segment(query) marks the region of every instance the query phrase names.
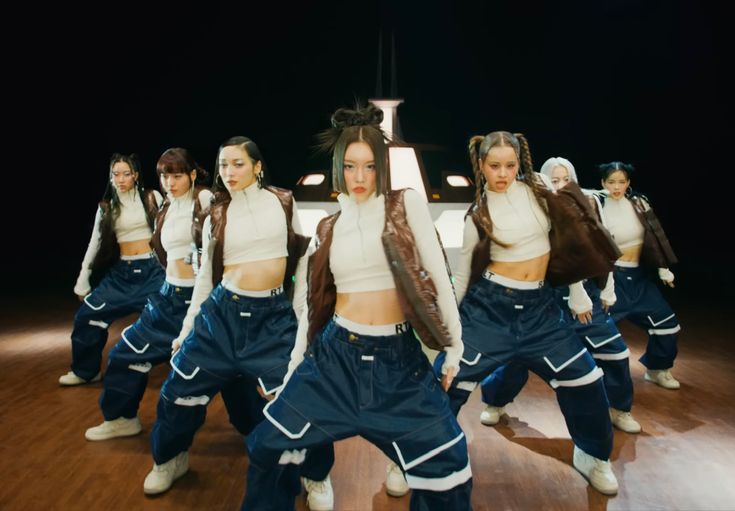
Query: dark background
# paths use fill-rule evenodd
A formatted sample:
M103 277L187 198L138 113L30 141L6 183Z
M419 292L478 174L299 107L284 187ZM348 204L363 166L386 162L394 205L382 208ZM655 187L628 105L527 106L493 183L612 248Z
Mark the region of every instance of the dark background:
M676 267L677 296L699 300L730 297L734 281L724 246L730 235L731 162L726 121L732 88L723 75L731 64L730 31L723 12L699 1L606 1L559 3L428 1L419 2L273 2L142 7L123 4L90 8L29 6L27 14L6 17L6 26L20 30L20 36L2 37L6 50L6 117L16 136L7 153L6 190L14 210L6 219L11 227L3 254L5 273L3 289L6 299L23 293L70 295L89 236L96 206L106 184L109 155L114 152L137 152L142 158L146 184L155 185L155 161L168 146L186 146L203 166L212 171L218 145L233 134L252 137L263 151L274 184L290 188L304 171L327 168L328 160L313 153L314 134L326 127L333 109L375 96L379 32L384 34L385 57L392 32L396 38L398 95L406 100L399 110L405 141L446 145L441 167L471 174L465 148L470 136L501 129L526 133L537 169L550 156L565 156L575 164L583 186L598 187L595 164L620 159L639 168L632 184L650 198L682 263Z

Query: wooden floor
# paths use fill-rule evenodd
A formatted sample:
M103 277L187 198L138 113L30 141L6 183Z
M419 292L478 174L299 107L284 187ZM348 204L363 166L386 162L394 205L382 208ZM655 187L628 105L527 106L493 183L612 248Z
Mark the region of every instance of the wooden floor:
M498 427L483 427L478 420L481 405L477 391L461 412L460 422L468 438L474 478L473 501L474 511L515 509L576 510L714 510L735 509L735 338L726 328L732 320L697 305L678 308L683 328L675 374L682 383L681 391L668 391L643 381L643 368L637 361L644 341L643 333L623 323L623 331L633 353L631 365L636 390L634 413L645 431L639 436L616 432L612 458L621 493L610 499L592 490L571 465L572 445L551 390L534 376ZM245 489L244 477L248 463L243 441L229 424L219 398L209 406L209 418L196 437L190 456L190 471L167 493L152 499L144 496L141 484L152 465L147 438L155 418L155 405L167 367L156 367L140 410L144 433L136 437L96 443L85 441L84 430L102 421L97 402L102 384L71 388L58 387L57 376L67 371L70 355L69 331L77 303L64 299L3 304L0 327L0 510L182 510L189 509L238 510ZM383 484L386 459L378 450L358 437L336 445L337 461L332 473L337 510L407 510L409 498L387 498ZM132 317L111 327L111 343ZM297 500L297 510L306 509L303 496Z

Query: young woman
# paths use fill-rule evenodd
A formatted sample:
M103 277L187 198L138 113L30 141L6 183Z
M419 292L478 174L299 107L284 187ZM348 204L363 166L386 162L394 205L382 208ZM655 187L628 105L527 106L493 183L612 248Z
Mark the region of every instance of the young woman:
M162 387L157 410L157 420L151 434L153 468L144 481L144 493L155 494L168 490L174 481L188 471L188 450L198 429L204 422L208 403L219 392L234 385L244 399L242 406L254 416L239 417L233 421L233 401L228 406L233 423L245 434L259 421L266 396L272 396L281 385L287 368L297 329L296 316L287 296L296 267L308 244L308 239L302 236L295 203L290 191L264 185L265 164L257 145L247 137L233 137L224 142L218 151L215 201L203 226L203 252L200 272L197 276L190 304L178 336L173 342L172 371ZM326 453L324 463L327 470L320 479L326 478L331 461ZM253 392L242 391L242 384ZM260 396L253 396L256 388Z
M678 333L681 328L675 314L662 295L650 273L656 271L663 284L673 288L674 276L669 267L678 261L662 228L647 199L630 188L630 176L635 171L632 165L621 162L611 162L600 166L602 184L606 193L603 197L605 218L609 229L622 255L615 264L614 273L617 301L610 311L616 322L626 318L647 331L649 336L646 351L639 361L646 367L645 379L667 389L679 389L680 384L670 372L677 354Z
M191 299L194 282L194 265L201 243L201 224L208 213L212 197L210 190L194 184L205 180L207 174L194 160L187 150L182 148L170 148L158 159L157 170L160 182L167 195L162 207L156 218L155 229L151 243L159 261L166 271L166 280L157 293L150 296L147 305L138 320L122 332L122 338L110 352L100 405L105 421L98 426L87 429L85 435L88 440L101 440L138 434L142 429L137 415L138 407L145 391L149 372L153 366L169 361L171 353L171 342L178 335Z
M339 192L340 211L320 221L309 261L308 299L299 323L299 331L285 385L264 410L266 418L247 439L250 459L244 509L292 509L299 488L293 466L301 461L306 450L356 435L366 438L403 469L412 492L411 509L470 509L471 474L465 437L449 407L448 402L413 331L426 343L447 353L441 384L446 388L455 374L462 352L461 329L454 296L441 247L426 204L414 190L389 191L387 145L379 126L383 112L371 106L356 110L339 109L332 117L332 129L323 134L323 141L333 154L333 188ZM296 282L306 284L306 276L301 272Z
M162 200L161 194L154 190L144 190L140 181L140 164L136 154L125 155L114 153L110 160L108 185L102 200L99 204L91 237L74 290L83 303L75 317L71 336L72 348L71 370L59 378L59 383L67 387L100 380L102 353L107 340L109 325L115 320L143 309L149 296L160 288L164 279L164 272L152 253L150 245L154 220ZM90 281L101 277L99 283L93 290Z
M569 287L563 286L554 289L556 299L564 314L564 320L573 327L582 343L590 351L597 364L604 372L603 380L610 405L610 416L614 426L628 433L639 433L642 427L630 414L633 400L633 388L628 359L630 353L624 340L607 310L615 303L616 298L612 273L605 279L588 279L583 283L577 283ZM496 424L504 411L503 407L516 397L528 379L528 371L523 365L515 363L496 370L481 383L482 400L488 405L481 414L481 423L488 425ZM542 166L540 172L549 179L555 190L561 190L570 182L577 183L577 176L573 165L566 158L556 157L547 160ZM595 196L585 191L587 197L601 222L599 203ZM604 280L604 287L600 287L598 280Z
M463 242L455 283L460 310L465 348L458 375L449 391L453 409L457 413L478 383L502 365L515 362L533 371L554 388L574 444L573 465L603 494L616 494L618 487L609 459L613 435L601 371L568 324L560 321L561 313L550 285L566 285L594 275L607 274L612 266L614 246L599 245L593 234L603 229L586 208L586 201L576 185L570 184L557 195L548 190L534 172L528 143L522 135L499 131L471 138L469 148L478 188L475 201L466 217ZM434 367L445 362L445 356L440 353Z

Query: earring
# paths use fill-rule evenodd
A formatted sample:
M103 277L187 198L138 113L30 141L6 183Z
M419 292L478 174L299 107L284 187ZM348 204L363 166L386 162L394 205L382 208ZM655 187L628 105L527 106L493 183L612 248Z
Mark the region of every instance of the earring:
M262 170L256 174L256 178L258 185L258 187L262 189L263 187L263 179L264 179L263 175L263 171Z

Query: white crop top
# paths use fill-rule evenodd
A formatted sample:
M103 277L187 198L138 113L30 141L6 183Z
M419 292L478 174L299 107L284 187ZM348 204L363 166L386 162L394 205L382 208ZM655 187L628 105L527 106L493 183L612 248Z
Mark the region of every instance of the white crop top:
M337 197L341 207L341 214L335 224L330 252L330 268L334 276L337 292L345 293L396 288L387 260L381 240L384 225L385 211L384 196L372 196L364 203L358 205L349 195L341 194ZM413 234L422 265L429 273L437 289L438 302L443 322L450 333L451 345L443 348L447 355L442 371L449 367L458 368L463 349L460 320L456 301L434 225L425 200L415 190L409 189L404 193L404 200L407 222ZM308 305L306 301L306 264L296 274L294 308L300 318L296 341L288 371L293 371L303 358L307 343L308 317ZM305 257L313 254L316 249L314 237Z
M223 251L223 264L230 265L279 258L288 256L286 215L277 196L268 190L259 188L256 182L245 189L234 193L226 213L225 236ZM207 299L213 289L212 276L212 257L216 240L211 240L211 217L207 216L203 225L202 238L203 249L200 271L197 276L190 305L182 325L182 329L177 339L183 340L193 328L195 319L203 302ZM294 199L291 223L294 233L303 234L298 217L297 206ZM302 272L301 268L306 265L306 255L299 259L295 274Z
M373 291L395 288L395 283L386 257L381 238L385 222L385 195L373 196L362 204L356 203L349 195L341 194L337 197L341 208L340 215L334 226L332 244L330 248L330 268L333 274L337 292L342 293Z
M120 212L113 225L116 236L118 242L128 242L146 239L150 239L152 235L152 231L148 223L142 200L138 194L137 189L133 188L132 190L118 195L120 202ZM160 206L163 197L155 190L156 202Z
M129 242L152 238L152 232L148 224L142 199L136 188L129 191L118 195L120 202L120 211L118 216L113 222L113 228L118 242ZM91 236L74 289L75 294L82 296L87 295L91 290L89 279L91 275L91 266L98 251L101 239L100 225L102 218L102 211L98 207ZM153 190L157 206L163 202L160 192Z
M550 229L550 221L538 203L532 191L525 183L514 180L505 192L499 193L486 190L488 208L492 222L493 234L498 240L509 245L507 249L491 241L490 248L490 256L492 261L512 262L529 260L550 252L550 246L548 236Z
M265 189L259 188L256 182L245 189L234 193L227 211L227 219L225 227L225 246L223 252L224 264L229 265L278 258L287 256L286 218L281 204L277 196ZM294 219L298 218L294 206Z
M181 197L167 196L170 203L161 231L161 242L166 253L168 261L182 259L191 254L193 241L192 232L192 222L194 206L194 188L190 192ZM208 190L202 190L199 194L199 201L203 212L208 209L211 201L212 193Z
M490 243L490 255L491 261L515 262L528 260L547 253L551 250L548 236L551 226L550 221L536 200L531 189L524 182L514 181L505 193L499 193L486 190L488 208L492 222L493 235L501 241L511 245L507 248L502 247L493 242ZM479 236L471 216L466 215L462 246L455 276L455 287L458 303L462 300L467 290L471 272L472 253L479 240Z
M604 214L607 226L617 246L620 250L643 244L644 229L637 215L631 202L626 197L616 200L609 196L605 199Z

